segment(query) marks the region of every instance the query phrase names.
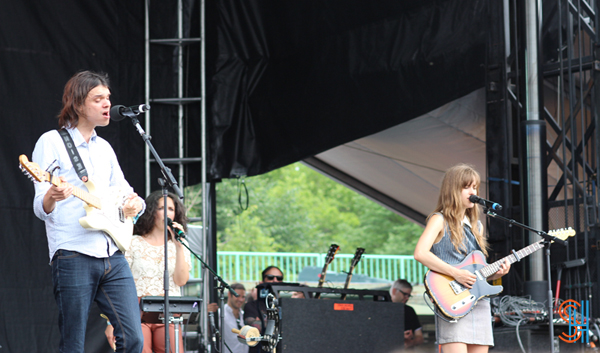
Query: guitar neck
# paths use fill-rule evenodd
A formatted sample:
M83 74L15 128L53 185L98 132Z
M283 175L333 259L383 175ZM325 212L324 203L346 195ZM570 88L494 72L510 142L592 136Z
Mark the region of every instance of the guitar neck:
M542 239L520 250L515 252L517 254L512 254L505 257L497 261L482 268L479 272L487 278L491 276L497 272L505 261L508 260L509 264L513 264L521 259L526 257L544 247Z
M348 289L350 282L352 278L352 274L354 269L361 259L363 254L365 250L364 248L357 248L353 259L351 263L350 267L346 280L345 284L344 289Z
M89 205L98 209L101 209L101 200L97 197L69 183L62 182L59 177L51 176L50 181L53 185L58 186L62 186L69 185L73 187L73 191L72 195L87 203Z
M326 273L328 265L327 263L322 270L318 283L318 288L321 288L323 285L325 281Z
M350 283L352 278L352 275L354 267L355 266L351 266L350 270L349 271L345 282L344 289L348 289Z

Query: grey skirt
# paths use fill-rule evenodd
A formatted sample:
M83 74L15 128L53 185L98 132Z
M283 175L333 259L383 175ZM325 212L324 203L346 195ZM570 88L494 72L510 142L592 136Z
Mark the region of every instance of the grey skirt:
M439 344L458 342L470 344L493 346L494 344L492 329L492 322L490 304L489 299L481 299L470 313L460 319L455 323L449 323L435 316L436 332L436 343Z

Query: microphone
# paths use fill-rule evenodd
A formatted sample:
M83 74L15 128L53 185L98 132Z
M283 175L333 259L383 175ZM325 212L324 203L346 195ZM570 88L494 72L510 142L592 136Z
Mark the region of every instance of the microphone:
M471 195L469 198L470 201L474 203L479 204L485 207L487 207L493 210L499 211L502 210L502 206L499 204L479 197L475 195Z
M167 218L167 223L171 230L176 233L176 237L179 238L184 238L186 237L185 233L181 230L173 226L173 221L169 218Z
M150 106L146 104L142 104L133 106L129 107L126 107L122 105L117 105L112 107L110 111L110 116L111 120L116 121L121 121L126 117L130 117L133 115L138 115L147 111L150 110Z

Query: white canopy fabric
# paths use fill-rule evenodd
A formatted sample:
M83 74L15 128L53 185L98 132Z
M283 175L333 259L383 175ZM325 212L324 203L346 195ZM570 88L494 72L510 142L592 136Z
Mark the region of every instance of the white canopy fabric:
M419 224L424 225L427 215L431 213L436 205L442 177L446 169L458 163L467 163L472 165L481 173L482 183L479 193L487 195L486 168L485 89L480 89L461 98L436 109L424 115L380 132L328 150L304 161L308 165L331 178L359 192L405 217Z

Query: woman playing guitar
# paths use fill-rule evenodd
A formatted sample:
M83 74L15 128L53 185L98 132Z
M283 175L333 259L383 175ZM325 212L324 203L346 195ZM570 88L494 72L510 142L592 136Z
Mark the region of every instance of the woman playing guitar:
M479 220L479 209L468 199L472 195L478 195L481 176L470 165L459 164L446 171L442 183L437 206L434 211L429 217L426 227L417 244L414 254L415 259L435 272L452 277L455 281L469 289L477 282L477 276L470 271L452 266L463 261L467 255L474 251L478 250L487 255L487 242L484 235L483 226ZM490 305L488 299L482 299L468 314L454 322L443 320L436 316L436 333L437 343L441 345L444 353L466 352L473 353L486 353L493 342ZM511 269L508 261L500 265L498 272L486 279L491 280L504 276Z

